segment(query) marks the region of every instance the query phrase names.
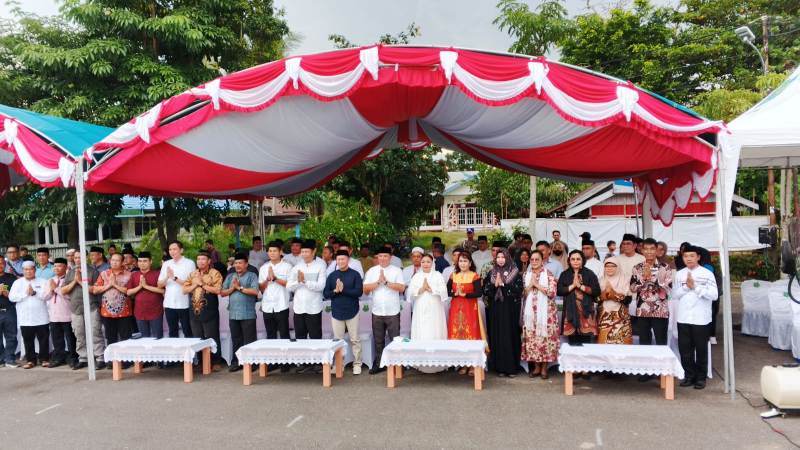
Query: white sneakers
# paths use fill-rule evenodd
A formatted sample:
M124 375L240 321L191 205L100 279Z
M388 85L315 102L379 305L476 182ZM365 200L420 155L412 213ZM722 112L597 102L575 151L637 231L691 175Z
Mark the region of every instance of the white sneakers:
M353 368L353 375L360 375L362 371L361 365L354 365Z
M16 363L6 363L5 366L7 368L17 368L20 366Z

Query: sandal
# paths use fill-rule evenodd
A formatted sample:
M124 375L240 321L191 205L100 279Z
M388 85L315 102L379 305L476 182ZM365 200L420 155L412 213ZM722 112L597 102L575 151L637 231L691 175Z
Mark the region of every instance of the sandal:
M23 367L23 369L31 369L36 366L35 365L33 362L27 362Z
M531 375L529 376L534 377L537 375L540 375L541 371L541 368L540 363L535 363L535 367L530 373Z
M43 361L41 365L45 368L49 368L50 366L50 365L49 361Z
M542 371L540 377L541 375L541 379L546 380L550 377L549 376L546 366Z
M469 376L474 376L474 368L469 368L468 372L467 372Z
M467 368L465 367L463 367L459 369L457 373L460 375L465 375L467 372Z

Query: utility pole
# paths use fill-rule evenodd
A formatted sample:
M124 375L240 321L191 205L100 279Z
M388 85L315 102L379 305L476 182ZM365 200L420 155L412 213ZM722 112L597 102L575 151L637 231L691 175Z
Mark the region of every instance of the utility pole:
M773 168L769 167L767 172L768 182L767 191L768 199L769 225L773 225L777 224L775 210L775 176ZM762 18L762 32L763 46L762 51L764 63L763 66L763 72L765 76L768 72L769 54L769 16L765 15ZM785 176L783 171L781 176ZM786 195L783 191L781 195Z

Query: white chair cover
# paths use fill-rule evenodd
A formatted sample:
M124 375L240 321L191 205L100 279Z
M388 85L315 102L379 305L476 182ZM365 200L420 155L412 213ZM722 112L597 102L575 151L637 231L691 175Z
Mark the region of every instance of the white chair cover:
M788 280L779 280L773 283L769 291L770 323L768 341L773 348L780 350L791 350L791 340L793 328L792 319L792 303L788 295ZM800 295L800 287L793 286L793 292L795 288Z
M792 352L793 358L800 360L800 304L793 301L791 305L793 312L793 329L791 341Z
M743 303L742 334L763 337L768 337L769 333L770 319L770 311L769 292L771 285L769 281L755 280L744 280L741 285L741 295Z

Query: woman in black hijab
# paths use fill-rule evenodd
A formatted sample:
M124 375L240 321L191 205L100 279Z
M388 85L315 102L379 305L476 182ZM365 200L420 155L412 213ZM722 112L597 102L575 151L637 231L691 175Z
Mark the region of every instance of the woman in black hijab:
M592 271L584 267L585 259L580 250L573 250L568 256L568 267L559 277L557 288L557 294L563 298L564 313L562 319L562 334L568 337L570 344L590 343L597 334L598 330L595 314L595 305L601 290L596 276Z
M491 269L483 280L483 289L485 298L489 340L489 368L502 377L514 378L520 366L521 344L521 331L519 323L520 305L523 286L522 275L514 263L507 249L501 249L496 255Z

